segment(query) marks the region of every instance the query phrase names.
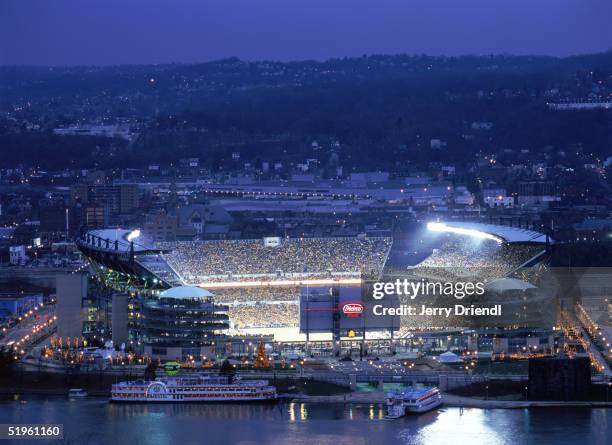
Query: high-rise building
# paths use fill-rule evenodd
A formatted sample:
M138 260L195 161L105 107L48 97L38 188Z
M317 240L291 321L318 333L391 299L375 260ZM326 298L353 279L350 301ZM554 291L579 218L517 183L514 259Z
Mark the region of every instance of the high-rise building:
M164 241L175 241L177 237L178 217L173 215L168 215L165 211L147 216L143 229L144 234L151 240L155 242Z
M124 213L128 213L139 207L139 190L137 184L103 185L76 184L72 186L71 195L73 200L85 204L91 204L102 205L107 208L111 214Z

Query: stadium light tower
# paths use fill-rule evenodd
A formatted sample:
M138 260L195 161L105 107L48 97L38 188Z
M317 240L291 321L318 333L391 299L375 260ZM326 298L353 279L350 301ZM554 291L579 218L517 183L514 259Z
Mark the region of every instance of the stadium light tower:
M489 233L483 232L475 229L471 229L456 227L449 226L444 223L436 222L428 222L427 225L427 229L434 232L451 233L468 236L479 239L487 239L495 241L500 244L504 243L502 239Z
M137 238L141 235L141 231L138 229L136 229L134 230L128 234L127 239L128 241L132 241Z

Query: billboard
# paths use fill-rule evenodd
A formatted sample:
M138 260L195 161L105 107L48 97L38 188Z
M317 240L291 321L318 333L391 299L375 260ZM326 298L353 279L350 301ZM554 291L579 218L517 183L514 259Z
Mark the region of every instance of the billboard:
M264 236L263 241L265 247L277 247L281 245L281 238L279 237L265 237Z

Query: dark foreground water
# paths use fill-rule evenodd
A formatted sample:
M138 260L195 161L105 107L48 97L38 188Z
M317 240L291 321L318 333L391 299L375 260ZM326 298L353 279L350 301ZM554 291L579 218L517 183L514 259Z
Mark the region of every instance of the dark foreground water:
M60 423L64 425L65 439L48 442L80 445L110 444L114 445L135 444L247 444L320 445L437 444L447 445L506 444L568 444L595 445L612 443L612 409L546 408L526 410L473 409L441 408L433 412L392 421L383 419L383 405L362 404L358 405L293 403L273 405L202 405L194 404L160 405L124 405L110 404L102 399L89 399L74 401L63 399L26 399L16 401L0 401L0 423ZM42 441L22 441L31 445Z

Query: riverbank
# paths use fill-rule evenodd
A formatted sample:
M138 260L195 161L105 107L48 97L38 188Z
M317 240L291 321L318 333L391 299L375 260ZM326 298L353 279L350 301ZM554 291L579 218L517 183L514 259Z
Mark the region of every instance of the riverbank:
M112 384L122 381L135 380L135 376L127 374L120 376L108 375L103 373L97 374L66 374L27 372L18 372L13 375L0 377L0 396L11 396L15 394L50 396L66 395L71 388L80 388L92 395L110 397ZM331 383L311 380L303 378L288 379L284 378L277 378L269 381L277 388L278 393L293 394L304 394L313 396L326 395L339 395L350 392L350 389ZM252 376L242 376L246 381Z
M4 387L0 389L0 396L5 398L17 395L22 396L67 396L69 388L21 388L10 387L8 388ZM90 396L99 397L110 397L110 391L106 390L96 390L86 389L86 391Z
M0 378L0 397L11 400L14 396L67 397L69 388L82 388L94 397L110 398L111 384L130 377L107 376L103 374L97 375L63 375L22 372L9 377ZM304 379L274 379L273 383L284 401L300 401L324 404L384 404L386 395L385 391L355 391L351 392L347 389L330 383L313 381ZM612 407L612 403L604 400L578 401L542 401L522 400L520 392L509 399L507 394L495 393L494 388L488 388L493 393L486 397L480 393L472 394L443 393L444 406L505 409L515 409L537 407L590 407L595 408Z
M443 393L443 405L449 407L495 409L553 408L564 407L603 408L612 408L612 402L588 401L526 401L506 400L484 399L472 397L466 397ZM283 402L304 402L322 404L385 404L386 393L374 390L373 392L354 392L345 394L329 395L322 395L292 394L286 393L278 395ZM63 388L5 388L0 388L0 397L29 396L43 397L48 396L67 396L67 391ZM107 398L111 397L109 391L99 390L88 390L89 396L94 397Z
M592 401L526 401L506 400L484 399L472 397L466 397L443 393L443 402L444 406L457 407L483 408L496 409L513 409L551 407L575 407L598 408L605 408L612 407L612 401L608 402ZM315 403L349 403L353 404L372 403L385 403L385 392L375 391L373 392L355 392L343 395L321 396L295 395L291 394L281 395L282 397L292 401L301 401Z

